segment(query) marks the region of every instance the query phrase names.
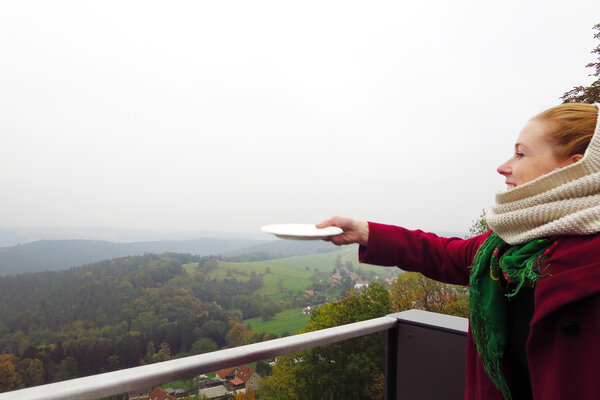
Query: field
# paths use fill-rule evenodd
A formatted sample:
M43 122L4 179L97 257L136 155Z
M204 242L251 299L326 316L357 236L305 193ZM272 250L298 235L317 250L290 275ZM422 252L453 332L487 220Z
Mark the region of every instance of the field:
M209 278L221 281L225 279L249 280L252 272L263 275L264 287L257 292L265 304L272 301L278 303L283 300L290 300L289 290L294 293L302 292L311 285L310 277L317 271L331 273L336 267L336 261L339 255L343 264L350 260L356 269L360 268L366 271L372 271L379 276L395 276L399 270L395 268L388 268L358 263L356 246L345 246L336 251L255 262L219 262L218 267L210 272ZM302 315L300 308L295 307L279 312L274 319L263 321L261 317L246 320L243 322L250 325L252 330L259 333L266 332L281 335L284 331L293 334L304 327L310 317ZM339 290L333 288L321 293L331 300L341 295ZM184 266L189 273L194 273L196 264L188 264Z
M304 328L309 319L309 315L302 315L300 308L292 308L278 313L274 319L265 321L260 317L245 320L244 323L250 326L253 331L258 333L262 333L266 332L280 335L285 332L290 333L288 334L293 335L300 329Z

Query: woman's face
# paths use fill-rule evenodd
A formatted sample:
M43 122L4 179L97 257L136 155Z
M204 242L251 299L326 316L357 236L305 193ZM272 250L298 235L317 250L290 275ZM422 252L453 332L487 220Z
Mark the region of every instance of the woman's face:
M525 126L520 133L516 143L514 155L509 160L498 167L497 171L506 178L506 183L509 189L523 184L533 180L556 169L569 165L581 159L582 155L578 155L570 157L564 160L557 159L552 151L554 146L552 142L548 139L548 134L553 126L551 122L540 120L531 120Z

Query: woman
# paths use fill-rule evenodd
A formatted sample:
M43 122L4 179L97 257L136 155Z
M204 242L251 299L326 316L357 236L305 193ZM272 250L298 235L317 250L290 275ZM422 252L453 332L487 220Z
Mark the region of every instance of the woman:
M384 266L398 266L405 270L420 272L426 276L443 282L470 286L470 326L467 343L466 399L600 399L600 125L597 105L581 104L563 104L541 113L527 123L518 137L513 157L499 167L498 172L506 178L507 190L496 194L496 202L486 214L491 230L483 235L468 239L444 238L429 233L335 216L317 226L338 226L345 232L329 239L337 245L359 243L359 261Z

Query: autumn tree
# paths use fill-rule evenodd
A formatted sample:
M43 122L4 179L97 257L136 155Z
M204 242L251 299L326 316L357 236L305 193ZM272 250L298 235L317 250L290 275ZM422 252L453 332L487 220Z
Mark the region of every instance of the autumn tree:
M227 344L233 347L243 345L250 344L254 342L254 332L246 327L245 325L239 322L231 320L230 323L230 328L226 335L226 340Z
M464 317L468 317L468 288L462 286L443 283L430 279L418 273L412 272L404 272L396 277L390 290L390 295L394 305L395 311L404 311L410 309L418 309L433 312ZM468 237L472 237L484 234L489 230L486 218L486 213L483 209L480 216L474 220L469 228L469 233Z
M490 229L487 223L486 216L486 211L482 209L480 216L472 222L472 224L469 228L469 233L468 237L472 237L480 235L486 233Z
M11 354L0 354L0 392L12 391L18 388L22 383L22 377L17 371L16 362L17 364L17 357Z
M410 272L406 272L399 275L394 281L390 290L390 295L396 311L404 311L410 309L418 309L433 312L459 316L464 317L468 317L468 291L466 287L441 283L428 278L418 273Z
M273 369L273 374L262 381L257 395L261 400L306 399L310 400L325 399L383 399L383 382L385 351L385 342L379 334L373 334L280 357ZM330 303L315 309L307 325L300 333L309 332L383 316L393 311L388 293L384 286L379 284L373 284L361 292L352 290L339 301Z
M23 383L26 387L40 385L44 383L43 378L43 364L39 359L25 358L18 362L16 367L17 371L22 377Z
M169 343L165 342L161 343L159 351L153 355L153 362L160 362L169 360L171 357L171 349Z
M253 390L249 388L248 388L246 393L242 392L238 392L235 397L235 400L256 400L255 394Z
M589 75L597 78L590 86L578 86L563 94L561 98L565 103L573 102L592 103L600 102L600 44L590 53L598 55L598 61L586 64L586 68L591 68L595 71ZM600 23L594 26L593 29L598 30L598 33L594 34L594 39L600 39Z

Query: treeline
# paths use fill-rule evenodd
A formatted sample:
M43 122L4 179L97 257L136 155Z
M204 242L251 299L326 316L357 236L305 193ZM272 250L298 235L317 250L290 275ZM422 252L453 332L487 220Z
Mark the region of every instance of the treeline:
M223 281L209 280L203 270L205 264L210 268L212 258L177 254L147 255L109 260L65 271L24 274L11 277L0 277L0 374L3 378L0 387L3 391L161 361L177 356L182 356L217 350L225 346L234 346L270 338L268 334L258 337L241 323L243 318L260 315L259 302L255 293L262 285L262 275L253 275L246 282L228 278ZM181 264L197 262L200 266L194 274L187 274Z

